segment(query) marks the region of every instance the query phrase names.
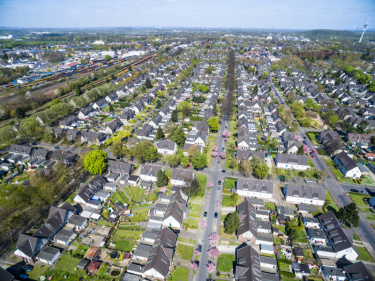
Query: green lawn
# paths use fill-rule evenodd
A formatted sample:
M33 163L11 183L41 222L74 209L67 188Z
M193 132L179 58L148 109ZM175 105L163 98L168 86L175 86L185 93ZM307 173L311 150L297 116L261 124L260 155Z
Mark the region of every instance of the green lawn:
M265 202L265 207L269 210L275 210L276 208L274 203L267 202L266 204Z
M364 176L362 184L365 185L375 186L375 182L373 181L371 177L367 176Z
M185 222L182 223L189 225L187 226L191 226L195 228L198 228L198 219L190 218L189 218L183 221Z
M74 258L67 255L62 255L55 265L54 269L52 270L51 274L53 274L53 272L62 272L71 274L76 276L85 275L85 271L83 270L75 270L75 269L78 264L80 260L81 259ZM48 269L47 272L49 271Z
M334 201L328 190L325 190L325 201L329 203L334 203Z
M221 272L231 272L233 269L233 264L235 260L235 255L233 254L220 254L218 258L217 265L217 270Z
M143 195L144 194L144 190L137 186L128 186L124 188L126 192L133 202L139 202L139 201Z
M324 158L324 160L335 176L340 182L353 183L355 182L350 178L345 178L341 171L339 169L335 168L333 160L330 158Z
M113 120L113 118L108 116L108 117L105 118L101 121L105 122L109 122Z
M230 190L234 189L237 181L237 179L233 178L225 178L224 183L224 189Z
M369 220L375 220L375 215L366 215L366 218Z
M233 199L232 195L228 195L224 194L222 200L222 206L225 207L233 207L237 205L237 202Z
M115 234L115 236L121 238L138 239L143 232L144 231L127 230L122 229L118 229Z
M178 237L177 241L178 239L178 241L190 244L195 245L195 240L191 239L184 238Z
M193 246L189 246L181 244L177 244L177 248L176 252L180 257L182 259L191 261L190 260L192 259L194 248Z
M359 207L368 207L364 201L362 200L366 198L368 199L372 197L371 196L367 194L356 193L350 192L349 195L355 204Z
M189 205L189 209L191 213L191 214L195 215L200 216L202 207L200 204L196 204L190 203Z
M372 262L373 263L375 262L374 260L369 253L366 248L357 246L354 247L357 249L357 250L359 254L358 259L364 261Z
M132 251L136 243L136 241L132 240L128 240L120 238L116 238L112 241L116 244L115 249L122 251Z
M200 185L200 189L196 197L204 197L204 195L206 187L207 180L207 176L202 174L198 174L196 177Z
M48 266L39 264L40 265L36 265L32 271L28 273L29 277L29 279L34 280L39 280L40 278L49 267Z
M285 233L285 226L281 225L272 225L272 226L277 228L278 229L280 230L278 231L282 231L280 232Z
M314 145L318 145L319 144L317 139L319 134L320 133L314 132L306 132L307 135L311 141Z
M339 210L338 206L334 203L328 203L324 205L323 210L325 212L331 211L335 214L337 214Z
M168 278L168 281L187 281L189 277L189 273L190 269L182 266L180 266L176 268L175 269L172 273L170 278Z

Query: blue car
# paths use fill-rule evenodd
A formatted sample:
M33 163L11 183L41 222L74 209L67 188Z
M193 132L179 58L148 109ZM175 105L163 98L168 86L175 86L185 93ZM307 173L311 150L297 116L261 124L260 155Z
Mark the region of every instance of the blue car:
M28 278L28 275L26 274L21 274L17 277L20 279L25 280Z
M60 147L59 146L55 146L55 149L60 149Z

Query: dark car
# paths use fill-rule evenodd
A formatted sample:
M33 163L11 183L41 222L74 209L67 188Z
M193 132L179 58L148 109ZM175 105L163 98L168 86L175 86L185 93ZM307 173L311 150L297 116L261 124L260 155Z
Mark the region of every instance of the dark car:
M360 192L358 190L354 189L350 189L350 192Z
M218 217L218 213L216 211L214 214L214 218L217 218Z
M222 151L224 151L224 149L226 148L222 147Z
M21 274L17 276L19 277L17 278L24 280L28 279L28 275L26 274Z
M204 217L207 217L207 212L204 212Z
M222 170L222 173L226 173L226 170Z
M202 245L198 245L198 251L201 252L202 250Z
M55 146L55 149L60 149L60 147L59 146Z
M218 185L221 185L221 180L219 180L218 183Z
M30 272L35 268L31 265L26 265L21 268L27 272Z
M217 189L220 190L220 186L218 186Z

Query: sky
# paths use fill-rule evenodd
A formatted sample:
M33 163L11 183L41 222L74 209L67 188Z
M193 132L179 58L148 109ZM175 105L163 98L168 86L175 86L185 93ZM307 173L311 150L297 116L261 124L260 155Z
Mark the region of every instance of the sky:
M0 27L49 27L53 28L98 27L180 27L229 28L296 29L326 29L355 30L354 28L362 28L366 21L369 21L369 28L373 29L375 25L375 0L0 0Z

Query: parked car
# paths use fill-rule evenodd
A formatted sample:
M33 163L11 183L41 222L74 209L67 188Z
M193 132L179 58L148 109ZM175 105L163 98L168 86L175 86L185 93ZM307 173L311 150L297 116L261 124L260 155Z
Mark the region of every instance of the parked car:
M198 251L201 252L202 250L202 245L198 245Z
M315 155L310 156L313 158L315 158Z
M17 276L19 277L17 278L24 280L28 279L28 275L26 274L21 274Z
M226 173L226 170L222 170L222 173Z
M306 180L307 183L312 183L314 181L310 180Z
M35 268L31 265L26 265L21 268L27 272L30 272Z
M57 150L61 148L59 146L55 146L55 150L56 148Z
M218 190L220 190L220 186L218 186Z
M218 183L218 185L221 185L221 180L219 180Z
M217 218L218 217L218 213L216 211L214 214L214 218Z
M354 189L350 189L350 192L360 192L358 190Z
M316 153L316 151L314 150L311 151L314 153Z
M207 217L207 212L204 212L204 217Z

